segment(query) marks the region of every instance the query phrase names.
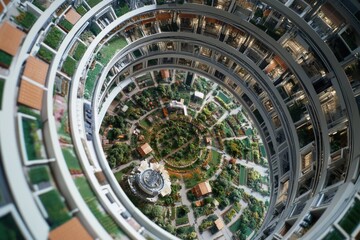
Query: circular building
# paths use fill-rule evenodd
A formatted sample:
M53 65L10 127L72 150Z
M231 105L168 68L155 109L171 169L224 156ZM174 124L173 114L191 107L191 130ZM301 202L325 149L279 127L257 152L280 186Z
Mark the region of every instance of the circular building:
M170 179L168 173L164 168L164 166L158 163L150 163L145 160L141 162L140 166L137 169L135 176L134 175L135 181L132 183L137 185L144 193L152 198L159 196L157 195L165 196L171 193L171 184Z

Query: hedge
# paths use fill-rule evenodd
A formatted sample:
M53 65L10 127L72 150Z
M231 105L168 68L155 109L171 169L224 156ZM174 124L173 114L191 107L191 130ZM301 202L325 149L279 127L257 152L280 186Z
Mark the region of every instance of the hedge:
M36 184L43 182L47 182L50 180L47 168L44 166L40 166L42 167L35 167L30 169L29 172L29 176L31 183Z

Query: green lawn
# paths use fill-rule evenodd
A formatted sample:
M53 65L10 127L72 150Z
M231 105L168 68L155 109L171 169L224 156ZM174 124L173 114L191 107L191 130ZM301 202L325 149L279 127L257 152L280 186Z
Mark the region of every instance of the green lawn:
M63 18L58 24L61 28L67 32L68 32L72 29L73 25L73 24L70 23L67 19Z
M86 1L91 8L98 4L98 3L102 1L100 0L88 0Z
M241 185L246 185L247 181L247 174L246 167L242 165L240 165L240 168L239 181Z
M359 215L360 217L360 201L356 199L355 200L353 206L349 209L345 215L341 220L339 223L339 224L348 234L352 234L359 224L360 222Z
M110 61L113 56L128 44L124 37L115 36L106 43L101 49L97 55L97 57L98 61L104 65L104 66Z
M60 44L64 37L63 31L62 33L56 26L52 26L50 30L48 32L43 42L52 48L56 50L57 50Z
M17 240L21 240L25 239L20 230L16 222L11 213L7 213L6 215L0 217L0 227L1 237L2 239Z
M62 67L62 71L68 75L68 76L72 77L76 69L77 64L76 60L75 60L72 58L68 56L64 62Z
M4 67L5 68L9 68L10 64L11 66L12 59L13 57L7 53L1 50L0 51L0 66Z
M253 136L253 130L250 128L246 129L245 132L246 136L251 137Z
M39 197L45 209L48 214L48 219L50 227L53 229L69 220L71 218L68 212L68 210L61 198L60 193L56 190L50 190L50 191L40 195Z
M99 75L102 70L103 67L99 64L96 64L94 68L95 69L91 69L88 71L87 78L85 84L85 92L84 97L87 99L91 99L94 89L95 83Z
M240 228L240 219L239 219L235 221L229 228L230 231L234 233L238 231Z
M42 159L41 150L42 143L37 133L37 132L39 128L37 121L26 118L22 118L22 122L24 138L25 146L28 159L29 160L35 160Z
M82 16L86 14L87 13L87 9L82 5L80 5L80 6L76 8L76 11Z
M28 173L30 180L32 184L37 184L43 182L47 182L50 180L48 167L44 166L39 166L41 167L34 167L30 169Z
M102 208L95 195L95 194L91 188L85 177L79 177L74 180L77 187L81 195L89 207L91 211L100 223L106 230L108 233L116 235L121 239L121 236L124 236L124 233L122 231L114 221Z
M83 56L85 52L87 47L83 44L84 43L79 42L78 43L75 50L74 49L73 58L76 60L80 60Z
M139 124L143 127L147 129L151 127L151 126L147 120L145 119L141 120L140 120Z
M82 170L76 155L75 154L73 147L64 147L66 148L62 148L62 152L65 160L70 171L71 170Z
M54 54L49 50L46 48L47 47L41 46L37 54L37 56L43 60L48 63L52 63L51 62L54 57Z
M20 12L20 14L15 18L18 23L26 29L29 30L33 25L36 22L37 18L32 13L25 11L27 12Z

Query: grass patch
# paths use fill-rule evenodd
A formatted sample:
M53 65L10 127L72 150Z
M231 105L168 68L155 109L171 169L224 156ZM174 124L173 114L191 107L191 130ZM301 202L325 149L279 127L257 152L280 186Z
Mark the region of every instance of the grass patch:
M125 14L130 11L130 9L128 5L126 4L122 4L122 5L115 9L115 13L117 16L118 17L119 17Z
M95 83L102 69L102 67L100 64L96 64L94 68L89 70L87 76L87 78L85 84L85 90L84 97L87 99L91 99L94 89Z
M71 170L80 170L81 172L81 167L79 163L79 161L76 156L73 148L62 148L62 152L65 160L70 171Z
M80 60L83 56L86 50L86 46L83 43L79 42L78 43L74 52L73 57L76 60Z
M69 76L73 76L74 73L76 69L77 64L76 60L75 60L72 58L68 56L64 62L62 67L62 71L65 73Z
M45 38L44 43L51 47L52 48L56 50L57 50L60 44L64 37L64 35L56 26L52 26L48 33L47 34Z
M2 239L6 239L21 240L25 239L17 225L17 224L11 213L8 213L0 218L0 230Z
M48 215L48 222L52 229L56 228L56 227L61 225L67 221L71 218L65 205L61 198L61 197L57 190L52 190L50 191L40 195L39 197Z
M177 226L189 223L188 217L186 216L185 216L181 218L177 218L175 221Z
M47 7L46 5L46 1L42 0L35 0L32 2L33 4L34 5L40 9L40 10L45 11Z
M30 180L31 183L33 184L37 184L43 182L48 182L50 179L49 175L48 168L44 166L39 166L41 167L34 167L30 169L28 173Z
M247 174L246 167L242 165L240 165L240 169L239 180L240 185L246 185L247 181Z
M77 187L81 195L89 207L91 211L105 229L109 233L121 236L123 233L121 230L110 216L104 212L101 206L98 202L94 192L93 191L90 186L85 177L79 177L74 180Z
M67 32L68 32L72 29L73 25L73 24L70 23L67 19L63 18L58 24L61 28Z
M41 148L42 144L37 133L37 132L39 128L37 121L26 118L22 118L22 122L24 138L26 152L27 154L28 160L33 160L42 159L41 152Z
M92 8L100 2L102 1L100 0L87 0L88 5Z
M9 54L1 50L0 51L0 66L4 67L5 68L9 68L10 64L11 66L12 59L13 57Z
M46 48L47 47L41 46L37 54L37 56L43 60L48 63L52 63L51 62L54 57L54 54L49 50Z
M116 36L109 40L106 45L101 48L101 49L97 54L96 59L101 63L104 65L105 65L110 61L113 56L128 44L126 40L122 37Z
M81 16L85 15L87 13L87 9L82 5L81 5L75 9Z
M20 12L20 14L15 18L17 23L26 29L29 30L33 25L36 21L37 20L36 16L29 12Z

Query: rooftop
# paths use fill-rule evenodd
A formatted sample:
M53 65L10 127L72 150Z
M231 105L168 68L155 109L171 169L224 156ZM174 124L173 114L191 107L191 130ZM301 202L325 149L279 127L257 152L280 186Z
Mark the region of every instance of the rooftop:
M25 65L24 76L39 83L43 85L45 84L47 74L49 66L48 64L37 58L32 56L30 56L27 60Z
M29 107L39 110L41 110L42 106L43 94L44 90L41 88L23 79L22 79L19 92L18 101L20 103Z
M8 22L4 22L0 27L0 50L1 50L13 56L15 56L25 35L22 31L18 29L9 23Z
M75 217L58 227L51 231L48 238L51 240L74 239L89 240L93 239L91 236L80 222L78 218Z

